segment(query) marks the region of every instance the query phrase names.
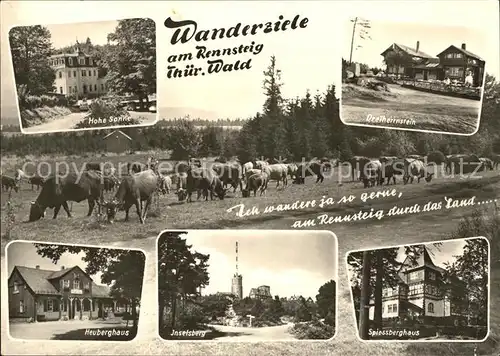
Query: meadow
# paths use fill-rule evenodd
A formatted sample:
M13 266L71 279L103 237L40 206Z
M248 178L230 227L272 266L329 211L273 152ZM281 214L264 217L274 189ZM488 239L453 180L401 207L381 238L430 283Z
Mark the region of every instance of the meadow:
M442 201L444 196L459 199L476 196L476 202L500 198L500 171L482 172L482 178L445 178L439 175L429 183L423 182L403 185L400 178L395 185L365 189L360 182L353 183L346 181L340 184L337 178L339 168L335 168L333 178L326 178L323 183L315 184L315 178L307 178L304 185L290 185L282 190L275 189L275 183L270 183L266 197L241 198L241 193L228 193L227 199L205 202L179 203L173 193L159 199L160 215L149 217L144 225L139 224L135 211L131 210L130 222L123 222L123 212L119 213L117 221L112 225L94 225L91 218L86 218L87 202L73 203L73 218L68 219L63 211L56 220L52 220L50 210L45 219L32 223L26 223L31 200L38 194L25 184L19 193L12 193L12 200L15 206L17 223L12 231L12 239L92 244L141 248L147 252L147 267L144 286L145 300L152 299L141 308L142 315L137 338L125 346L117 343L103 350L99 343L88 342L77 345L37 345L38 352L63 353L69 351L80 354L129 354L135 351L147 354L201 355L205 354L288 355L314 354L318 355L367 354L384 356L457 355L472 355L474 347L478 347L478 355L497 355L500 332L500 315L492 308L490 339L483 343L421 343L415 344L393 343L365 343L358 341L355 330L353 309L347 278L345 256L348 251L369 248L434 241L450 238L463 217L471 214L475 206L447 209L345 223L310 226L309 229L328 229L336 234L339 242L338 319L338 333L331 342L274 343L239 344L231 343L166 343L157 339L155 241L160 231L166 229L289 229L296 220L315 219L319 214L342 215L372 208L387 210L394 206L406 207ZM323 195L337 199L350 194L356 197L352 202L292 211L268 213L239 218L227 209L242 203L248 208L255 206L262 212L266 206L314 200L320 201ZM496 264L492 269L491 306L500 303L500 265ZM380 198L363 203L359 198L361 194L373 191L383 191L394 188L403 196ZM147 154L130 156L100 157L100 161L107 160L115 162L138 161L144 162ZM9 352L25 350L22 343L10 343ZM76 160L78 166L85 161L96 162L98 158L88 157ZM53 164L67 158L45 158ZM16 160L11 157L7 168L14 167ZM5 204L6 195L2 193L2 208ZM6 242L2 240L2 252Z
M351 84L342 84L342 95L341 116L345 123L390 127L399 127L420 130L472 134L478 126L478 118L481 102L474 100L452 97L404 88L395 84L388 84L389 93L376 91ZM374 117L382 117L415 121L415 125L406 126L399 123L387 123L373 124L366 121L368 114Z

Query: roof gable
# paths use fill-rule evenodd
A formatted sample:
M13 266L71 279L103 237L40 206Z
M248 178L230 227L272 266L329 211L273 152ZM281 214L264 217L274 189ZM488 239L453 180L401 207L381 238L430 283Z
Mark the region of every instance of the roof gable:
M396 49L396 47L402 51L413 57L421 57L427 59L431 59L436 58L422 51L418 51L408 46L396 43L394 43L383 52L381 54L383 57L388 51Z
M124 133L120 130L116 130L112 132L104 137L103 139L106 139L111 136L115 134L115 133L119 133L120 134L129 140L132 140L132 138L126 134Z
M407 256L402 264L398 273L403 272L414 270L420 268L429 268L434 270L442 274L445 270L442 268L435 265L430 255L426 246L424 244L422 253L419 254L418 258L414 261L412 261L411 257Z
M440 56L451 49L453 49L475 59L482 61L484 61L482 58L475 54L467 50L465 50L460 47L458 47L454 45L450 45L450 46L438 54L437 56Z
M50 280L61 278L68 273L76 269L80 270L82 274L83 274L89 278L92 282L92 278L82 269L78 266L73 266L73 267L55 271L47 278Z

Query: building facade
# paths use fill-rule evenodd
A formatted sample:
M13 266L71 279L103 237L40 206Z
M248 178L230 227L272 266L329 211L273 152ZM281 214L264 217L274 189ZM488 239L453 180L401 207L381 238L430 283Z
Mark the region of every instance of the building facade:
M256 288L253 288L250 290L249 297L253 299L267 299L272 298L272 296L270 290L270 286L263 285Z
M398 273L398 285L393 287L387 285L382 292L382 318L387 320L392 318L415 319L420 317L431 318L451 318L457 321L464 317L466 294L464 284L459 280L452 280L446 277L444 269L435 265L425 246L423 252L414 264L408 256L403 263ZM371 306L369 311L370 319L374 319L374 306Z
M105 78L100 78L99 73L97 60L93 57L83 52L78 42L77 42L74 48L74 53L66 53L50 56L48 60L50 66L54 69L56 76L54 84L57 93L67 96L73 96L77 99L96 97L105 94L107 90L106 82Z
M432 56L420 51L420 44L418 40L415 49L407 46L395 43L381 53L386 64L386 74L407 77L419 80L444 80L447 78L458 82L465 83L468 76L472 78L471 85L474 87L481 87L483 83L485 62L482 58L466 49L466 44L464 43L459 47L452 45L447 48L436 56ZM400 57L399 62L389 57Z
M104 137L105 144L107 152L122 153L128 151L132 149L132 143L133 141L131 137L124 133L120 130L115 130L109 134Z
M37 266L33 268L22 266L15 266L8 280L8 291L9 319L15 319L27 321L80 320L103 318L109 310L113 312L123 309L124 305L110 295L110 287L102 285L98 285L78 266L67 268L63 267L59 270L44 270Z
M236 273L233 275L231 288L231 293L237 297L237 298L242 299L243 297L242 277L242 275L237 273Z

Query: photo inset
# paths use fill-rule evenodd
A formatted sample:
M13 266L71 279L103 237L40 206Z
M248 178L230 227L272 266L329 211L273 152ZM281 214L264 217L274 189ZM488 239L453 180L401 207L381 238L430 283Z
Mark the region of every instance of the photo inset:
M160 337L167 340L261 341L327 340L334 337L336 330L337 239L330 231L240 230L193 230L189 231L165 231L158 237L158 273L159 329Z
M356 17L346 24L346 35L342 63L342 80L341 117L343 122L349 125L403 129L414 131L436 132L465 135L471 135L478 131L482 99L483 89L486 78L484 53L490 53L483 33L476 28L437 26L426 24L387 22Z
M45 25L23 26L11 28L9 38L17 95L20 119L20 125L22 133L42 133L128 126L151 125L156 121L156 96L157 92L156 63L156 43L155 22L148 18L135 18L114 21Z
M372 341L423 341L427 342L460 341L478 341L485 340L488 334L489 316L489 244L487 239L483 237L447 240L432 243L398 246L373 250L355 251L347 253L347 265L357 326L360 339Z
M129 341L135 338L137 332L145 263L145 254L140 250L93 247L81 245L69 245L15 241L6 246L6 256L9 273L8 286L9 333L12 338L27 340L80 340Z

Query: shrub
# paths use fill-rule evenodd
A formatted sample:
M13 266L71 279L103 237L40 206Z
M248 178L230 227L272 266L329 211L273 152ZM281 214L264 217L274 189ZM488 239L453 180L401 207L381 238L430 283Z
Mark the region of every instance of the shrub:
M318 320L313 321L304 323L297 323L292 327L290 331L297 339L304 340L310 340L321 339L325 340L333 337L335 333L335 328L329 325L325 324Z
M31 109L40 107L42 105L42 101L40 97L33 95L27 95L25 98L25 102L28 109Z
M10 191L8 196L8 200L6 204L5 219L4 223L5 233L5 239L10 239L12 230L15 226L16 222L16 217L12 201L12 191Z

